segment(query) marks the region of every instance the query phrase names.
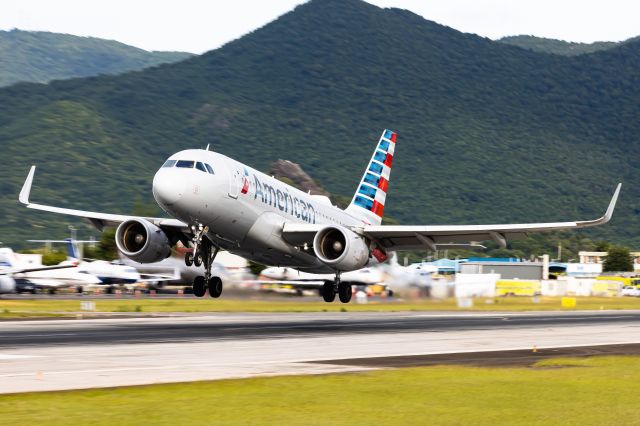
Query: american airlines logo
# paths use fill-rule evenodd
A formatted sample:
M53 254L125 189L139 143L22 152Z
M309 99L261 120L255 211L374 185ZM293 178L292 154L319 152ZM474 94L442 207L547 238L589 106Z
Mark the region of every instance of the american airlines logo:
M303 221L314 224L316 223L316 212L312 204L308 203L303 200L291 196L287 190L283 191L265 183L262 183L254 174L255 190L254 199L260 198L263 203L277 208L281 211L289 214Z

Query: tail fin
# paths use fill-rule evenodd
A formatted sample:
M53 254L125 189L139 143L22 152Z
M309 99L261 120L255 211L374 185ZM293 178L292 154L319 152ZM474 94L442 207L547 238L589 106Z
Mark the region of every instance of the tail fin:
M0 248L0 268L5 267L9 267L9 268L17 266L16 257L15 259L15 254L12 249L8 248Z
M81 254L77 243L74 239L70 238L65 238L64 241L67 247L67 260L71 261L75 261L80 260Z
M381 224L384 208L386 196L390 178L390 174L396 141L396 133L390 130L384 130L379 141L352 201L346 210L350 214L355 217L362 220L365 224L377 225Z

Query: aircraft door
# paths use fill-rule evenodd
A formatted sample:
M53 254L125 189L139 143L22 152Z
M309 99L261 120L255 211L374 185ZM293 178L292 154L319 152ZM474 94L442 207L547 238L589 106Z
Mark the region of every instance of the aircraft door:
M229 182L229 186L228 195L232 198L236 198L238 197L241 180L241 174L237 167L234 166L230 171L231 174Z

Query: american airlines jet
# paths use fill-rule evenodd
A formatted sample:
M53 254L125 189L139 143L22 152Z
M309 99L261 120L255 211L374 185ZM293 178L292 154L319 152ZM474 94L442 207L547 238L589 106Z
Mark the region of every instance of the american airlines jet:
M30 171L18 199L29 208L86 218L99 229L108 226L117 226L116 241L118 248L125 256L142 263L156 262L169 256L173 245L179 241L194 249L185 256L186 265L205 265L205 275L196 277L193 283L194 294L201 298L208 290L211 297L220 297L222 290L222 279L211 274L211 266L218 251L222 249L262 264L297 268L310 272L335 274L335 280L326 282L322 290L324 300L331 303L337 294L341 302L348 303L352 297L349 283L341 283L340 274L385 261L392 251L415 249L437 250L439 246L464 246L491 239L504 248L509 238L523 236L530 232L589 227L604 224L610 220L621 188L619 183L604 217L595 220L551 223L483 225L391 226L381 225L397 136L394 131L384 130L349 206L344 210L332 205L327 197L307 194L224 155L208 150L185 150L172 155L157 172L153 180L153 194L156 201L173 219L141 217L75 210L31 203L29 197L35 171L34 165Z

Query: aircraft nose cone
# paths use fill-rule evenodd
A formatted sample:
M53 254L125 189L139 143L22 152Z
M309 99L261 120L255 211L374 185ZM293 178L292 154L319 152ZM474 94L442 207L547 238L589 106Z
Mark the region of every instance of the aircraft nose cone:
M184 193L185 184L184 184L183 180L173 174L171 170L161 170L156 173L153 182L153 194L156 201L161 205L169 206L174 204L180 200Z

